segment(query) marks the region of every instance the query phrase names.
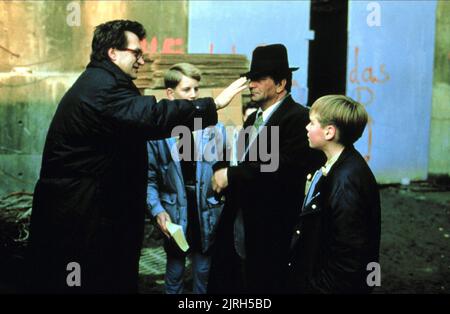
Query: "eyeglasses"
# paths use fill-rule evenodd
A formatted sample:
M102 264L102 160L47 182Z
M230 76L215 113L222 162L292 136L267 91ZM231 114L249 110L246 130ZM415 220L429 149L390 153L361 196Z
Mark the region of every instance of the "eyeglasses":
M117 49L123 51L128 51L132 53L133 53L136 58L136 60L139 60L142 56L143 58L143 52L139 49L135 49L126 48L122 49Z

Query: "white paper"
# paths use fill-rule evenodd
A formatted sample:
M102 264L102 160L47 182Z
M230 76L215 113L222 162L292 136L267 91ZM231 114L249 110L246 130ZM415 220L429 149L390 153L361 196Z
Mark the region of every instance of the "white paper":
M186 252L189 248L189 246L187 242L181 225L175 224L171 222L166 222L166 226L168 230L172 237L183 252Z

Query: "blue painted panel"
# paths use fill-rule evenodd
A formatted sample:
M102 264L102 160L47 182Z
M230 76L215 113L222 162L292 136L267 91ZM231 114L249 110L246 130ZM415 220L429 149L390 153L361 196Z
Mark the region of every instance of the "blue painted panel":
M307 83L308 39L312 36L309 30L309 21L310 1L189 1L188 53L207 53L211 52L216 53L232 53L245 54L250 61L252 52L256 46L263 44L282 43L287 47L290 66L300 67L299 71L294 72L292 94L297 101L305 104L307 99Z
M370 156L369 164L374 171L378 181L386 183L399 182L402 178L423 179L427 178L432 92L432 81L434 50L436 1L351 1L349 5L349 30L347 76L347 94L365 104L371 119L371 123L356 146L361 153ZM369 26L367 18L374 11L369 7L374 4L380 8L380 26ZM369 17L369 22L374 20Z

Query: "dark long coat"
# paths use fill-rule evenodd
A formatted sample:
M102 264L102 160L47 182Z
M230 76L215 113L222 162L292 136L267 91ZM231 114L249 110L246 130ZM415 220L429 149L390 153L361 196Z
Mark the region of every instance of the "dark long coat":
M43 153L41 173L35 189L31 223L31 236L28 262L30 270L30 289L34 292L137 292L138 264L143 237L144 215L146 210L147 162L146 141L170 136L171 129L178 125L185 125L193 129L193 117L202 117L204 127L218 123L214 100L207 98L192 102L183 100L157 102L153 96L142 96L129 77L110 61L92 61L59 103L48 132ZM69 262L77 262L81 268L81 287L76 288L67 286L66 279L73 268L66 269Z
M250 161L251 154L247 154L243 162L228 169L228 178L229 184L226 194L225 206L217 229L216 242L212 250L212 262L208 292L213 293L281 293L286 269L288 248L296 210L303 201L304 193L298 191L304 190L306 174L323 160L321 155L313 153L308 144L305 128L309 121L308 109L296 103L289 95L272 114L266 124L267 137L265 141L270 152L279 158L279 166L275 171L261 172L261 165L270 163L258 152L256 161ZM245 239L246 258L243 262L236 254L234 245L233 224L238 208L242 210ZM278 151L272 144L271 137L275 132L274 127L278 127L279 133L275 138L279 143ZM252 113L244 125L244 129L254 124L256 113ZM250 147L252 149L263 133L261 132ZM213 167L218 170L224 164Z
M368 263L379 262L380 230L380 206L379 191L374 177L366 162L358 152L352 147L347 147L341 154L327 175L320 178L314 190L313 197L302 209L298 211L292 238L288 273L289 293L369 293L374 287L367 285L367 278L372 268L367 271Z

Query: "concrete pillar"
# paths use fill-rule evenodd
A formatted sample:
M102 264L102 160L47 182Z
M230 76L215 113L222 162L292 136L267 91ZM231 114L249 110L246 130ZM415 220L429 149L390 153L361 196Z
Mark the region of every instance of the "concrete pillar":
M429 160L429 173L432 175L450 175L450 114L450 19L450 2L444 1L439 1L437 7L435 52L434 61L434 71L431 124Z

